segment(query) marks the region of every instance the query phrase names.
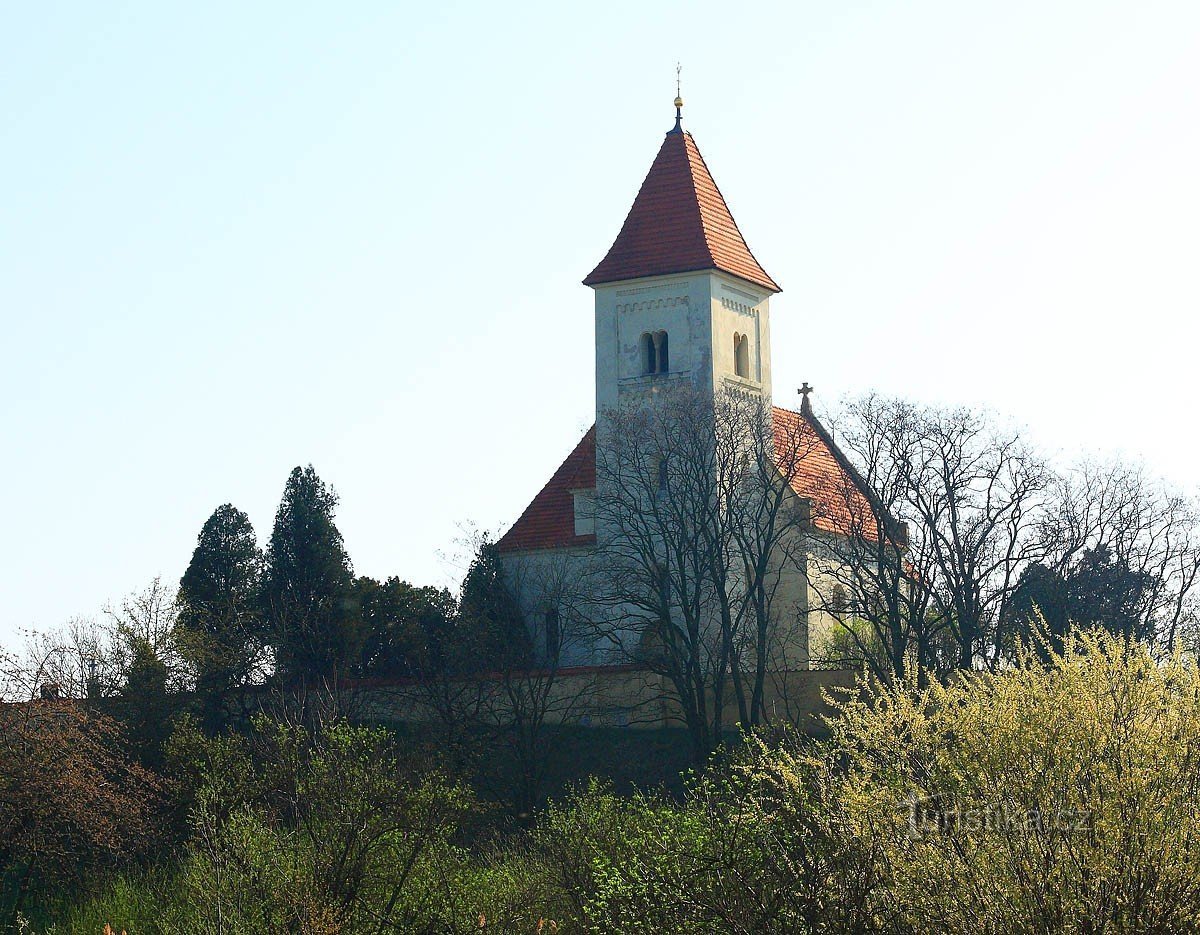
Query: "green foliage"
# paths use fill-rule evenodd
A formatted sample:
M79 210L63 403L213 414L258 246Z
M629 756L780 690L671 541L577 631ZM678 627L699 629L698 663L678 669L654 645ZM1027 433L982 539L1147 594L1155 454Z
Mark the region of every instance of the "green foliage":
M357 661L360 646L359 617L350 562L334 520L337 497L310 466L294 468L287 482L268 546L263 583L263 609L273 634L277 672L286 679L330 684L349 672Z
M1117 558L1106 545L1083 550L1078 560L1063 572L1035 562L1023 571L1008 611L1010 622L1017 624L1016 632L1025 638L1038 631L1044 636L1052 652L1061 653L1066 635L1072 625L1088 628L1100 628L1129 640L1154 640L1160 627L1153 610L1163 585L1162 580L1147 572L1133 569L1126 560Z
M172 720L180 707L180 697L168 690L168 668L147 641L138 639L133 642L129 670L115 703L115 712L124 723L131 747L141 764L157 771L162 768L162 748L170 733Z
M513 594L504 578L501 556L495 544L485 539L480 545L464 579L459 604L459 643L471 646L471 658L463 663L473 668L493 669L530 663L534 655L529 632Z
M393 576L382 583L368 577L360 577L356 584L363 630L362 671L364 675L376 677L398 677L414 675L422 671L422 657L428 654L430 645L444 641L455 622L456 603L448 590L429 587L416 587Z
M595 781L544 810L531 828L466 847L458 836L470 802L441 779L406 774L391 736L342 724L314 732L266 723L247 741L207 741L195 730L177 741L201 765L192 841L168 888L159 870L143 879L144 891L164 893L157 918L137 931L342 932L520 932L549 931L735 933L1147 933L1200 931L1200 819L1193 804L1200 790L1200 668L1183 655L1156 661L1147 649L1101 631L1066 636L1063 652L1044 659L1022 650L1013 668L1000 674L967 676L922 690L877 687L843 699L826 740L749 738L739 753L692 778L683 801L643 794L623 797ZM149 901L127 877L103 890L92 907L61 918L87 919L93 933L99 920L132 925ZM104 913L102 901L129 914Z

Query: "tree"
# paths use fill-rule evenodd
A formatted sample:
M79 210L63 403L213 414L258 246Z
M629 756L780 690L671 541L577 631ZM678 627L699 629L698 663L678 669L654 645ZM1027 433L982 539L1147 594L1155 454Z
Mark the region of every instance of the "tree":
M543 795L548 764L559 751L552 725L573 722L585 708L594 687L588 679L560 678L564 660L571 658L586 635L579 612L584 603L567 563L545 558L531 569L514 557L510 562L485 535L472 542L474 554L463 581L455 612L448 620L435 615L436 626L420 628L422 638L410 657L412 678L397 689L399 695L431 716L437 750L455 772L469 771L498 798L511 804L519 812L529 812ZM538 608L543 619L537 622L527 619L521 607Z
M512 588L505 580L498 548L485 535L478 544L475 556L469 567L461 588L458 624L460 630L467 631L473 658L470 664L478 671L492 671L514 662L519 665L532 665L535 657L530 632Z
M1073 619L1068 584L1062 574L1040 562L1029 565L1022 571L1008 609L1009 619L1004 629L1035 645L1040 656L1047 660L1052 653L1061 653ZM1031 639L1036 634L1042 639Z
M1045 565L1065 581L1079 578L1073 615L1081 614L1110 630L1169 650L1185 636L1193 638L1197 615L1195 586L1200 568L1200 527L1195 503L1148 476L1139 467L1118 463L1100 464L1085 462L1061 474L1054 483L1049 508L1042 519L1040 533ZM1081 604L1085 589L1092 596Z
M616 658L641 663L664 676L688 730L696 762L703 761L721 737L731 706L746 726L766 719L765 690L769 672L801 664L803 634L805 535L812 518L809 502L796 493L795 485L819 441L801 418L777 419L768 400L732 390L711 398L690 383L668 388L603 415L597 449L596 552L592 581L595 624Z
M108 648L115 658L108 668L117 681L118 692L127 680L137 658L148 652L165 667L168 688L175 693L191 687L186 666L181 655L180 631L177 625L179 609L176 591L156 576L147 587L124 598L119 605L108 605L103 608L102 626L107 632Z
M263 612L269 626L278 674L287 681L335 683L351 669L359 656L360 624L350 561L333 518L338 498L310 466L294 468L287 482L267 550L263 583Z
M362 624L362 646L361 671L364 676L388 678L411 676L420 672L419 656L427 645L442 639L453 624L457 608L453 595L448 590L431 587L418 587L392 576L383 582L367 577L359 577L355 583Z
M923 686L930 673L998 666L1009 644L1001 629L1011 618L1008 608L1022 574L1045 550L1040 530L1052 474L1016 431L998 425L990 416L963 408L946 410L872 396L847 405L840 432L846 454L869 495L857 513L844 495L849 517L842 535L829 538L830 578L849 598L836 616L851 635L856 621L865 620L889 659L888 670L875 673L889 682L913 676ZM837 604L829 590L824 597L827 606Z
M228 503L218 507L202 526L193 555L180 583L178 598L182 653L194 672L203 728L212 733L225 724L228 699L234 689L251 681L263 664L264 625L261 612L260 589L263 558L247 515Z
M172 722L181 709L182 696L169 688L167 667L147 642L137 642L133 646L129 668L124 685L115 700L113 711L124 724L130 746L138 762L150 769L161 770L163 763L163 746L171 732Z
M920 434L920 412L903 401L869 395L846 405L838 421L838 448L848 460L847 469L833 486L826 535L821 536L809 576L814 592L814 608L831 616L839 628L816 654L835 653L832 663L845 667L851 655L864 662L875 677L886 684L914 677L922 685L933 667L934 642L948 624L935 607L933 587L937 579L933 536L911 509L913 481Z

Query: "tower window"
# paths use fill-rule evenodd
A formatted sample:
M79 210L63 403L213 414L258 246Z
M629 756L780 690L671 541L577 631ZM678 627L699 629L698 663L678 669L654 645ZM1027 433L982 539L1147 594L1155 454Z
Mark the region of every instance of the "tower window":
M657 460L656 468L657 478L657 489L660 494L666 492L668 485L668 461L666 456L660 456Z
M667 331L644 332L641 337L641 352L643 368L643 374L648 375L669 373L669 343Z
M547 661L556 663L561 647L561 622L560 615L557 609L551 609L545 613L545 650Z
M733 339L735 372L738 377L749 378L749 351L747 334L741 334L735 332Z

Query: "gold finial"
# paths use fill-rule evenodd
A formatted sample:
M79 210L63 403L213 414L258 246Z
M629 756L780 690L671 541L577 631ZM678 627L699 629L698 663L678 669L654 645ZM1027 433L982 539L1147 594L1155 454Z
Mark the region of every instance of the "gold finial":
M683 100L681 96L681 83L680 78L681 68L681 64L677 61L676 70L676 75L677 93L674 101L674 105L676 109L676 118L675 131L681 130L681 109L683 105Z

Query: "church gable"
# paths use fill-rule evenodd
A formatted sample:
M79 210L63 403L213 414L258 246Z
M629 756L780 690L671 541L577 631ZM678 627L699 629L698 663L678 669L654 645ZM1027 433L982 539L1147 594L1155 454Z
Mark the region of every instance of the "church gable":
M802 413L773 406L772 413L776 459L795 493L809 502L812 527L820 531L841 535L863 535L872 540L877 537L876 515L886 515L872 508L873 497L868 487L823 426L807 407Z

